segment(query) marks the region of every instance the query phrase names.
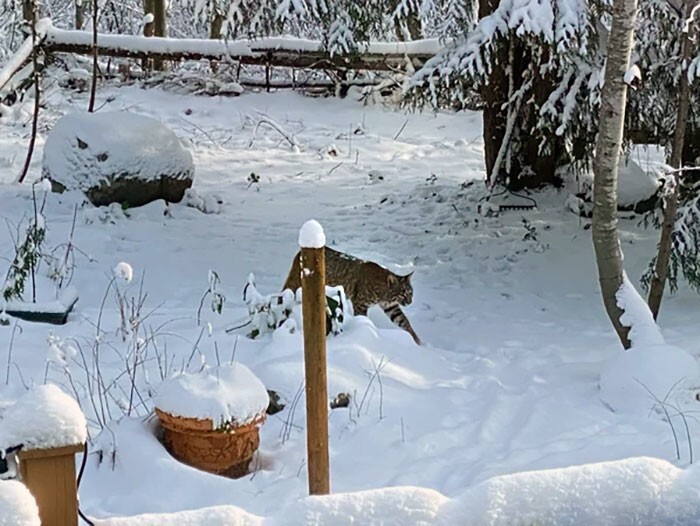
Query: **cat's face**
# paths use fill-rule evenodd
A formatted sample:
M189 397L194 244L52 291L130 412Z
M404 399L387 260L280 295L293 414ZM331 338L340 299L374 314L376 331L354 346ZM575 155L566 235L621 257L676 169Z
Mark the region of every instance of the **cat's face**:
M391 300L396 301L402 306L411 305L413 298L413 290L411 282L411 277L413 273L403 276L399 276L395 274L389 274L388 279L389 289L389 293Z

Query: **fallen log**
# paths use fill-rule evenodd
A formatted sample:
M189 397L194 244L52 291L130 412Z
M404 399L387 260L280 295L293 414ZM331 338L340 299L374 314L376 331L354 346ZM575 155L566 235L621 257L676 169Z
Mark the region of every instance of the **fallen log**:
M332 55L323 48L322 42L288 37L269 37L252 40L247 39L230 41L205 39L181 39L124 35L98 34L98 55L142 59L159 59L172 61L201 60L231 61L247 64L300 68L322 69L383 70L404 69L409 60L414 68L419 67L443 47L437 39L430 39L407 42L374 42L363 45L356 53L349 55ZM67 30L49 27L42 45L47 53L61 53L92 54L92 34L84 31Z

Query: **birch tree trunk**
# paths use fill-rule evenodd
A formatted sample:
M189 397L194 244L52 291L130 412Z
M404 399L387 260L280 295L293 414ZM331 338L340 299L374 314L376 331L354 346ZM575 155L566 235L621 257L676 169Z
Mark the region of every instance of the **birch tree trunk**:
M622 324L621 319L623 312L618 305L616 296L623 283L623 264L617 229L617 180L624 124L627 89L624 78L629 68L630 56L633 44L637 0L614 0L611 28L607 49L608 50L604 84L602 89L599 127L594 164L594 181L592 234L600 285L606 311L621 342L625 349L630 348L629 327Z
M658 250L647 302L654 318L657 319L663 297L668 274L669 262L672 250L673 233L678 209L679 189L678 182L683 175L679 171L671 181L672 185L664 200L663 219ZM694 52L694 43L688 27L688 32L682 33L682 58L676 120L670 160L670 165L675 169L680 169L682 165L682 157L690 107L690 84L687 73L689 64ZM697 0L689 0L684 3L682 24L684 24L692 11L697 4Z

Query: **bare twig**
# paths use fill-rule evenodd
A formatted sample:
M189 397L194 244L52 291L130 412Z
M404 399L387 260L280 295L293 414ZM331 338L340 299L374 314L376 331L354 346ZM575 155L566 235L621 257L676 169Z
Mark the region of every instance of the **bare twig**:
M279 133L289 144L291 148L299 147L299 145L292 135L283 130L281 126L269 117L264 115L259 115L250 141L248 147L252 149L259 127L262 125L266 125Z
M27 154L22 171L18 179L18 183L22 183L27 175L29 170L35 147L38 125L38 120L40 108L41 79L39 71L37 36L37 12L39 8L36 0L32 5L32 21L31 26L32 44L33 48L32 53L32 61L34 81L34 107L32 119L32 126L30 140Z

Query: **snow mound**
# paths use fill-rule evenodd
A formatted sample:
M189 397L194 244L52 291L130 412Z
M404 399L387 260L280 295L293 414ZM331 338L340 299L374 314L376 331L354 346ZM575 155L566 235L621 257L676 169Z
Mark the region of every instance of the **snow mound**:
M434 490L411 487L397 487L323 496L314 496L306 498L294 504L282 512L265 521L265 526L349 526L353 525L376 526L417 526L437 524L438 512L441 506L448 501L447 497Z
M87 426L86 419L77 402L55 385L49 384L32 388L4 412L0 421L0 449L5 449L22 444L24 450L52 448L85 443L87 436Z
M633 346L630 350L620 353L605 365L600 375L600 398L615 411L645 414L658 405L654 397L674 405L680 394L685 388L697 383L700 378L700 368L696 359L682 349L668 344L651 344L647 345Z
M0 526L40 526L40 521L38 508L34 499L29 490L20 482L11 480L7 481L0 480Z
M630 327L629 339L633 345L660 345L664 344L664 339L659 329L647 304L630 281L625 272L623 272L623 282L616 294L616 300L618 307L624 311L620 321L626 326Z
M220 526L258 526L263 524L263 519L234 506L217 506L200 510L184 511L176 513L151 514L122 518L115 518L99 521L99 526Z
M155 406L161 410L176 416L211 420L215 426L228 422L247 423L266 410L269 403L269 396L263 383L244 364L236 363L232 365L227 365L206 369L198 373L183 373L162 382L155 400Z
M700 520L700 481L696 468L686 473L664 460L643 457L549 470L520 473L492 478L470 489L444 506L441 512L441 525L474 524L496 526L525 525L536 524L540 526L617 526L679 524L698 524Z
M326 240L324 231L321 225L315 220L308 220L300 229L298 242L301 248L321 248L325 246Z
M51 180L53 189L57 191L70 190L82 190L96 206L125 201L131 206L139 206L159 198L178 203L182 198L185 190L191 186L194 175L194 166L192 156L174 132L157 120L145 116L127 112L69 113L57 121L47 137L44 149L43 164L43 175ZM133 187L135 180L141 184L138 189Z
M406 487L397 487L323 496L310 496L283 508L273 515L264 518L253 515L233 506L219 506L193 511L186 511L168 514L149 514L125 518L116 518L99 522L104 526L263 526L349 526L353 525L374 526L423 526L439 524L438 514L441 506L449 500L437 491L422 488Z
M521 525L556 526L634 526L682 524L687 525L700 523L700 468L693 466L684 471L663 460L645 457L556 469L519 473L492 478L473 487L451 499L434 490L415 487L397 487L323 496L306 497L265 517L254 516L235 506L222 506L165 514L155 514L109 519L99 523L104 526L350 526L448 526L475 525L504 526Z
M638 213L643 213L653 208L655 203L656 195L661 184L660 180L656 171L652 169L646 170L633 160L622 156L620 160L618 174L618 190L617 205L620 210L632 210ZM561 174L571 192L583 201L567 201L566 206L579 215L584 210L586 216L590 215L592 198L594 174L592 172L583 174L574 169L562 170Z
M649 199L655 194L661 184L658 179L653 173L644 171L639 165L630 159L623 159L620 162L618 174L618 206L623 207L631 207L640 202Z

